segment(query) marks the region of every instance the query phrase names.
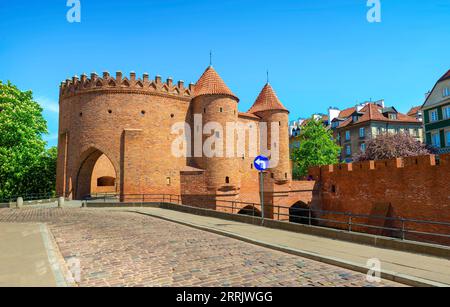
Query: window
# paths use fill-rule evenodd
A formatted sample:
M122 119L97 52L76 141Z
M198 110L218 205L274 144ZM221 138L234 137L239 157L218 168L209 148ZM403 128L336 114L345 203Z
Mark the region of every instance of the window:
M365 136L365 128L360 128L359 133L360 138L364 138Z
M357 116L353 116L353 122L357 122L359 119L359 117Z
M219 111L220 111L221 114L223 112L223 108L221 107Z
M436 133L432 133L432 145L435 147L440 148L440 136L439 132L434 132Z
M230 178L228 177L227 176L225 180L226 184L229 184L230 182Z
M166 183L169 187L171 184L171 179L172 178L168 177L166 179Z
M346 155L349 156L351 155L351 147L352 146L348 145L346 147Z
M414 135L415 137L419 137L419 130L420 129L416 128L414 130Z
M346 141L350 140L350 131L346 131L345 134L345 140L348 140Z
M383 128L379 127L377 129L377 134L380 135L382 134L382 129Z
M445 132L446 142L446 147L450 147L450 130L449 130Z
M393 113L390 113L389 115L389 119L392 120L397 120L397 114Z
M111 177L101 177L97 179L97 186L100 187L114 187L115 185L115 178Z
M220 138L220 132L218 131L215 132L215 137L218 138Z
M445 106L443 109L443 115L444 119L450 119L450 106Z
M450 96L450 89L448 88L444 88L443 91L443 97L447 97Z
M364 143L362 143L360 149L361 147L361 151L364 152L366 151L366 144Z
M430 110L429 113L429 117L431 122L435 122L438 121L438 113L436 109L434 110Z

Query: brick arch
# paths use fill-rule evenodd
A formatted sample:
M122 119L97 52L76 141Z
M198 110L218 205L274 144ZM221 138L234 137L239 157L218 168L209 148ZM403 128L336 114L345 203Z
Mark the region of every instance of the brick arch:
M248 206L243 205L240 209L237 210L237 213L241 215L245 215L261 217L262 215L260 210L255 206L251 205L246 205Z
M107 152L92 146L85 150L84 150L81 156L74 187L75 189L75 199L80 200L91 194L91 182L93 170L99 158L104 155L110 160L114 168L116 175L116 181L118 186L120 186L120 169L118 166L117 159L112 158L112 156Z
M307 210L311 209L311 205L301 200L299 200L292 204L289 208L289 221L293 223L304 224L309 224L309 220L310 212ZM314 218L314 213L311 212L311 217ZM313 219L312 222L314 221Z

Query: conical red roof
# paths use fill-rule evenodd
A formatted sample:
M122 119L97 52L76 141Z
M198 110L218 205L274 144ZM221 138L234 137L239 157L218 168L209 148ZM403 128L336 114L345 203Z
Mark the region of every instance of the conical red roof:
M262 90L255 102L251 108L248 112L249 113L255 113L263 111L272 110L277 110L288 111L283 105L278 98L276 94L273 89L269 83L267 83Z
M204 95L219 94L232 96L238 100L237 96L233 94L231 90L229 89L225 83L212 66L209 66L197 82L195 86L193 98Z

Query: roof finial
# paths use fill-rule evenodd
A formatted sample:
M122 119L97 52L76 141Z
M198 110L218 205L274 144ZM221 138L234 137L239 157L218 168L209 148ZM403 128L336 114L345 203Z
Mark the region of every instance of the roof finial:
M269 84L269 70L266 71L267 79L267 84Z
M212 54L213 56L212 50L210 50L210 67L212 67Z

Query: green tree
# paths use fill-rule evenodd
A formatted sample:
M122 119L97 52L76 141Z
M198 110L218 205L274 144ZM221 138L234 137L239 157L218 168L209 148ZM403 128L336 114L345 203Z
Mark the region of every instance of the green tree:
M0 199L8 198L12 196L28 194L43 191L48 188L48 180L54 180L42 176L48 176L53 166L55 155L55 149L45 150L46 142L42 139L42 135L47 133L47 125L42 113L42 108L33 99L31 91L21 91L15 86L9 82L5 83L0 81ZM44 174L37 174L38 170L45 170Z
M292 156L294 163L294 178L298 179L306 175L307 175L309 167L326 165L338 163L338 156L341 148L334 142L331 131L326 128L321 121L310 119L300 132L300 147L294 150Z

